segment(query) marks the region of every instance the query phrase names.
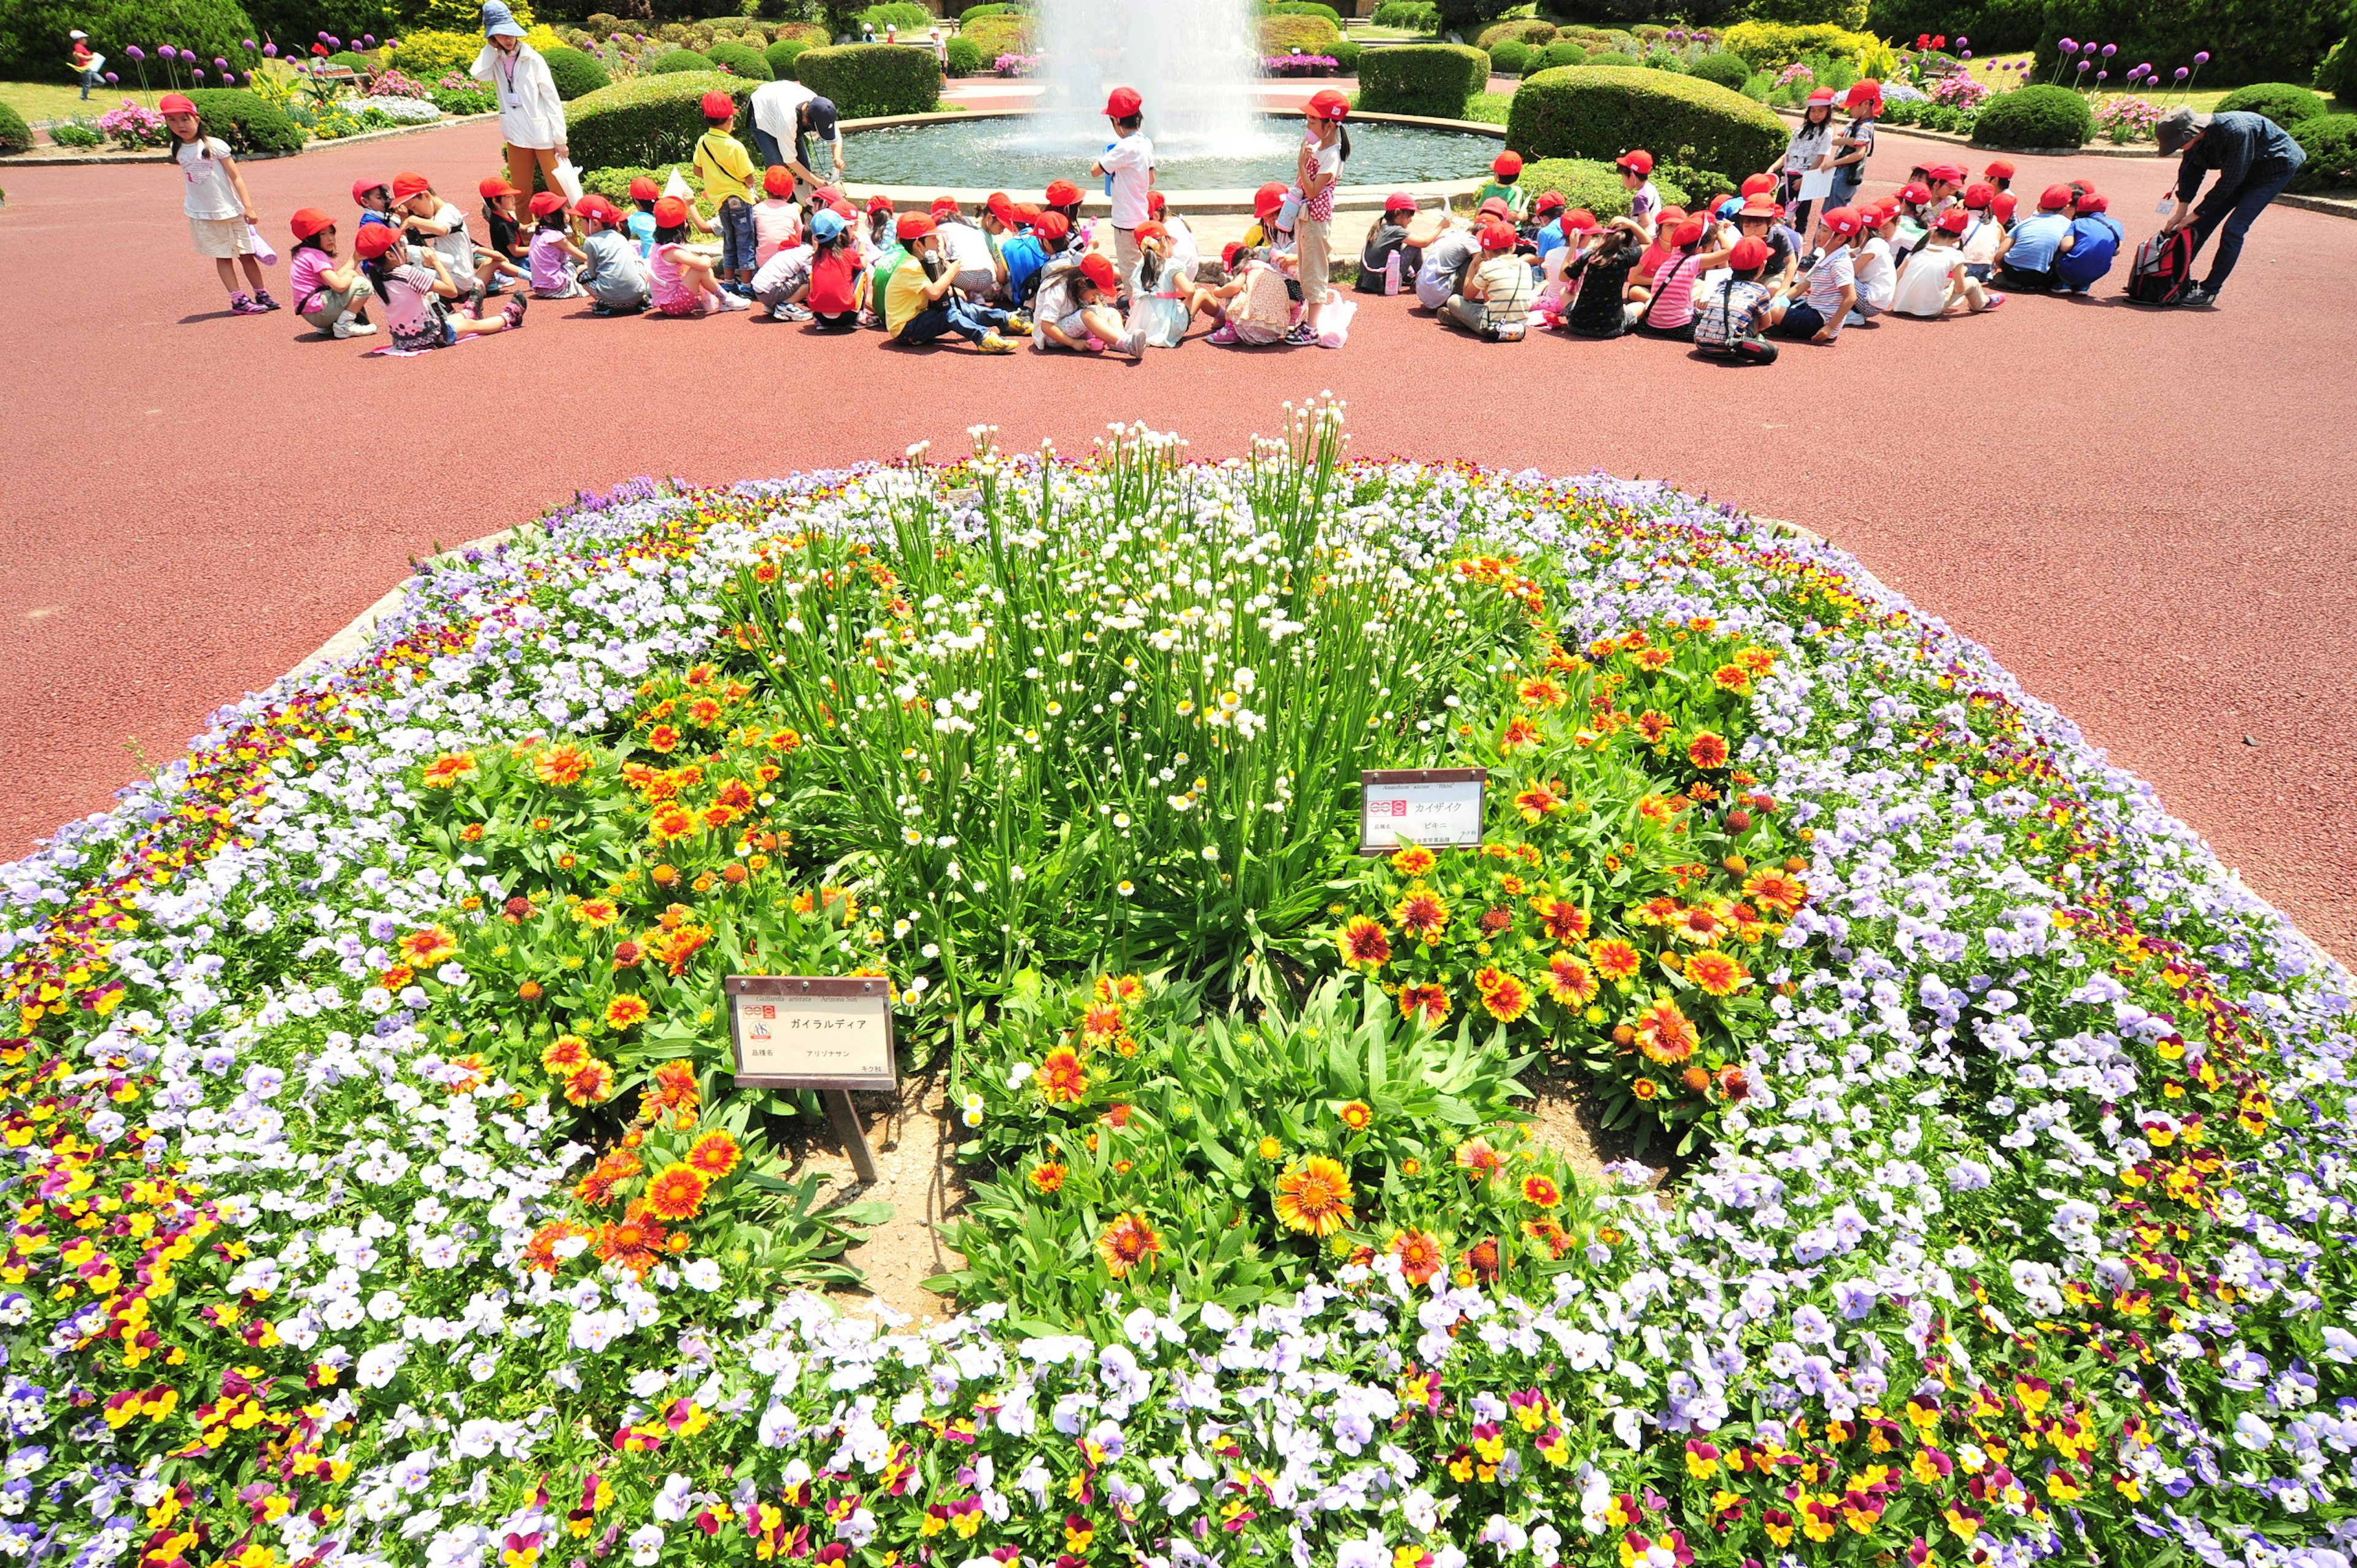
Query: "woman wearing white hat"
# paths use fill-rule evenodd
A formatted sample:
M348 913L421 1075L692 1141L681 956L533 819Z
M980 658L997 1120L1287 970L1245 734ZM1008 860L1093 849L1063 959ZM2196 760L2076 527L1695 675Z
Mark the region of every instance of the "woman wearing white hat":
M501 130L507 147L510 182L522 191L531 191L536 168L546 189L571 196L560 183L558 170L567 156L567 123L564 105L544 59L524 42L525 33L502 0L486 0L481 11L487 44L471 67L469 74L490 86L500 105Z

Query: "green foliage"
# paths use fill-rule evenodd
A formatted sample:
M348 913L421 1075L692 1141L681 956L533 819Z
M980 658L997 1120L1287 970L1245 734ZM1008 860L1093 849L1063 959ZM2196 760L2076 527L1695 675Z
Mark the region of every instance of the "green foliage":
M1355 75L1364 46L1344 39L1329 46L1323 51L1337 60L1338 74L1347 77Z
M2294 178L2291 188L2298 191L2345 191L2357 187L2357 114L2336 113L2312 117L2292 129L2292 134L2307 154L2307 160Z
M774 80L774 74L762 52L734 41L716 41L705 52L712 64L723 68L738 76L764 82Z
M393 52L393 64L403 72L423 81L434 81L450 71L465 75L484 47L479 36L432 30L423 30L403 36Z
M813 46L802 40L794 38L781 38L767 47L764 57L774 80L798 80L797 61L800 55Z
M2345 39L2333 46L2317 70L2314 85L2320 93L2348 101L2357 98L2357 70L2352 70L2352 65L2357 65L2357 48L2352 48L2352 40Z
M1566 38L1559 39L1543 48L1526 69L1531 71L1587 63L1588 56L1587 49L1580 43Z
M995 0L967 7L957 16L961 27L983 19L1014 13L1018 14L1024 9L1021 5L998 3Z
M988 17L963 27L960 35L972 41L986 61L995 61L1000 54L1025 54L1036 52L1037 27L1032 16L1019 12L1010 12Z
M1498 19L1511 12L1524 9L1528 0L1436 0L1439 27L1444 33L1455 33L1461 37L1476 35L1483 25Z
M380 38L399 36L406 25L436 26L430 18L412 16L405 7L375 0L241 0L253 29L242 36L254 38L257 42L274 38L284 48L294 43L305 48L318 31L353 42L367 33ZM175 6L151 6L150 15L172 16ZM475 11L468 9L467 27L475 27Z
M453 115L471 115L491 112L497 107L496 97L489 89L476 83L463 88L432 88L429 92L430 99L444 113Z
M1317 0L1271 0L1262 7L1264 15L1299 15L1321 17L1340 31L1343 19L1338 9Z
M702 95L716 89L732 94L740 115L746 114L755 83L723 72L709 70L649 74L613 84L574 102L568 108L568 146L574 161L582 168L594 169L683 161L691 156L694 143L707 128L701 106Z
M2033 48L2042 22L2044 0L1871 0L1865 30L1901 42L1910 42L1921 34L1969 38L1975 56L1986 57Z
M1471 96L1484 89L1490 71L1490 59L1483 51L1467 46L1437 44L1389 47L1367 51L1360 59L1358 107L1367 111L1450 118L1459 117Z
M1777 70L1814 53L1857 60L1864 50L1881 50L1884 47L1877 38L1831 24L1793 25L1748 20L1730 28L1720 41L1720 48L1741 58L1756 70Z
M611 84L610 76L602 64L591 56L576 48L560 48L542 52L559 96L567 102Z
M1558 28L1552 23L1532 19L1520 19L1502 22L1483 30L1476 40L1476 46L1494 54L1497 43L1510 39L1535 47L1553 42L1558 37Z
M652 166L623 166L586 169L581 177L585 192L600 194L614 201L626 214L635 209L628 193L632 180L642 177L652 177L660 188L666 181L675 167L692 180L694 177L693 166L683 161L676 164L662 164Z
M1532 57L1531 47L1514 38L1507 38L1488 48L1494 73L1518 77L1523 73Z
M1340 30L1319 16L1268 16L1260 19L1258 26L1261 48L1267 54L1282 54L1293 49L1312 53L1322 53L1328 46L1340 39Z
M1588 66L1616 68L1637 68L1641 63L1635 56L1617 50L1606 50L1589 56L1584 63Z
M947 39L944 46L948 73L952 76L967 78L987 70L991 63L984 59L979 48L970 40L961 36Z
M883 0L883 3L871 5L859 13L859 20L870 27L880 37L889 28L923 29L938 21L925 6L911 0Z
M32 133L23 116L14 108L4 102L0 102L0 156L14 156L29 150L33 144Z
M2352 18L2346 0L2049 0L2043 16L2030 79L2044 81L2053 70L2057 41L2064 36L2116 44L2124 59L2153 61L2165 76L2176 65L2190 65L2197 50L2212 56L2200 76L2203 85L2230 86L2254 82L2309 81L2334 42L2349 34Z
M1432 0L1386 0L1376 9L1371 20L1377 26L1426 32L1437 30L1438 24L1437 10Z
M643 68L643 74L655 75L677 73L707 73L716 70L716 63L709 57L694 49L675 48L658 57Z
M2093 115L2084 95L2065 87L2040 84L1998 94L1986 102L1974 131L1974 145L2002 149L2078 148L2093 135Z
M165 42L196 50L210 76L212 58L248 59L240 40L257 36L247 12L234 0L185 0L166 9L144 0L9 0L0 6L0 80L69 82L78 80L69 62L68 30L77 27L86 30L124 81L137 84L136 69L124 51L135 43L153 53ZM162 82L156 63L151 59L148 68Z
M1863 30L1867 21L1868 0L1751 0L1746 11L1747 17L1764 23L1790 26L1828 25L1852 31Z
M1645 147L1661 159L1685 164L1737 179L1771 165L1788 142L1788 130L1771 111L1722 86L1684 74L1591 65L1587 67L1544 71L1525 81L1515 97L1507 140L1528 156L1586 156L1608 161L1634 147Z
M1683 72L1684 68L1684 60L1675 53L1665 48L1655 48L1647 54L1642 62L1643 67L1650 70Z
M2325 101L2316 91L2287 82L2266 82L2249 85L2228 93L2214 105L2212 113L2242 112L2258 114L2288 130L2326 112Z
M845 118L859 118L932 112L939 107L942 78L939 61L929 48L879 44L834 47L806 50L796 61L799 81L833 101Z
M78 148L92 148L103 145L106 137L91 125L77 121L66 121L54 124L48 128L52 141L61 146Z
M327 63L329 67L344 69L365 74L374 72L378 68L378 61L371 56L347 49L339 51L328 57Z
M1565 196L1570 208L1590 211L1600 222L1630 214L1630 194L1622 182L1620 170L1609 163L1582 158L1540 158L1526 163L1521 183L1534 192L1557 191ZM1658 166L1652 179L1664 205L1688 206L1691 194L1684 183Z
M1689 74L1732 90L1739 90L1752 73L1749 65L1738 56L1724 51L1702 57L1689 68Z
M303 129L279 109L258 94L246 89L194 90L188 95L198 107L202 134L227 141L235 154L285 154L301 151L306 140Z

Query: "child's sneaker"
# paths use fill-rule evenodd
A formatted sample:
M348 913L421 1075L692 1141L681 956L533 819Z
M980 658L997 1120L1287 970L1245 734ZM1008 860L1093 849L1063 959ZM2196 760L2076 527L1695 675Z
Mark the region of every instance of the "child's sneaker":
M520 292L509 298L501 313L507 329L515 329L522 324L529 300L527 295Z
M1015 346L995 331L990 331L976 345L978 351L985 354L1009 354L1015 351Z
M268 311L275 311L282 308L280 303L276 301L266 289L256 290L255 302Z
M724 288L720 295L722 312L750 311L753 302L749 297L737 295Z
M1318 333L1304 321L1297 324L1287 330L1283 341L1291 346L1308 346L1316 344L1319 338Z
M229 310L235 315L266 314L269 307L263 306L247 294L241 292L232 295L229 304Z
M377 329L373 325L366 322L348 319L340 319L332 326L332 336L339 340L347 338L374 335Z
M1019 310L1009 314L1005 331L1010 334L1020 336L1028 336L1034 331L1033 324L1028 316Z
M1238 337L1232 324L1223 324L1209 336L1207 342L1216 346L1232 346L1238 342Z
M800 303L787 302L777 307L773 314L778 319L789 322L804 323L813 319L813 314L808 306Z
M1142 359L1146 346L1146 334L1144 327L1132 329L1122 344L1124 350L1135 359Z

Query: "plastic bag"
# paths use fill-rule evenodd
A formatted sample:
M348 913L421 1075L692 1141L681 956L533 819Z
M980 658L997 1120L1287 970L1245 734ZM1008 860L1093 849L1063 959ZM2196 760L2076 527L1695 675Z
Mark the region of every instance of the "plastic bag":
M264 266L274 266L279 263L279 255L264 236L257 226L250 223L247 228L248 236L255 257Z
M692 199L694 195L694 188L675 166L671 171L664 186L664 196L679 198L683 200Z
M579 169L568 157L560 161L555 169L556 181L570 204L577 204L583 198L583 189Z
M1346 345L1348 332L1357 308L1355 302L1329 296L1318 317L1318 341L1320 346L1329 349L1340 349Z

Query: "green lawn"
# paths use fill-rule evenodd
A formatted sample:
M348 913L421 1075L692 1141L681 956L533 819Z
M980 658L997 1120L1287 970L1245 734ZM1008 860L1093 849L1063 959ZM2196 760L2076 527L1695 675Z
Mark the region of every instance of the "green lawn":
M93 118L118 107L125 96L152 107L164 90L142 92L135 87L118 87L94 90L90 102L82 102L76 86L42 82L0 81L0 102L16 110L29 123L83 116Z
M1965 64L1971 75L2000 91L2042 81L2046 79L2034 73L2025 77L2018 69L2019 63L2030 58L2024 51L1984 59L1977 58ZM2184 93L2158 88L2141 88L2138 94L2170 107L2182 103L2202 113L2210 112L2230 89L2204 89ZM2115 95L2119 90L2107 81L2105 96Z
M1470 99L1461 119L1500 125L1507 124L1513 94L1483 92Z

